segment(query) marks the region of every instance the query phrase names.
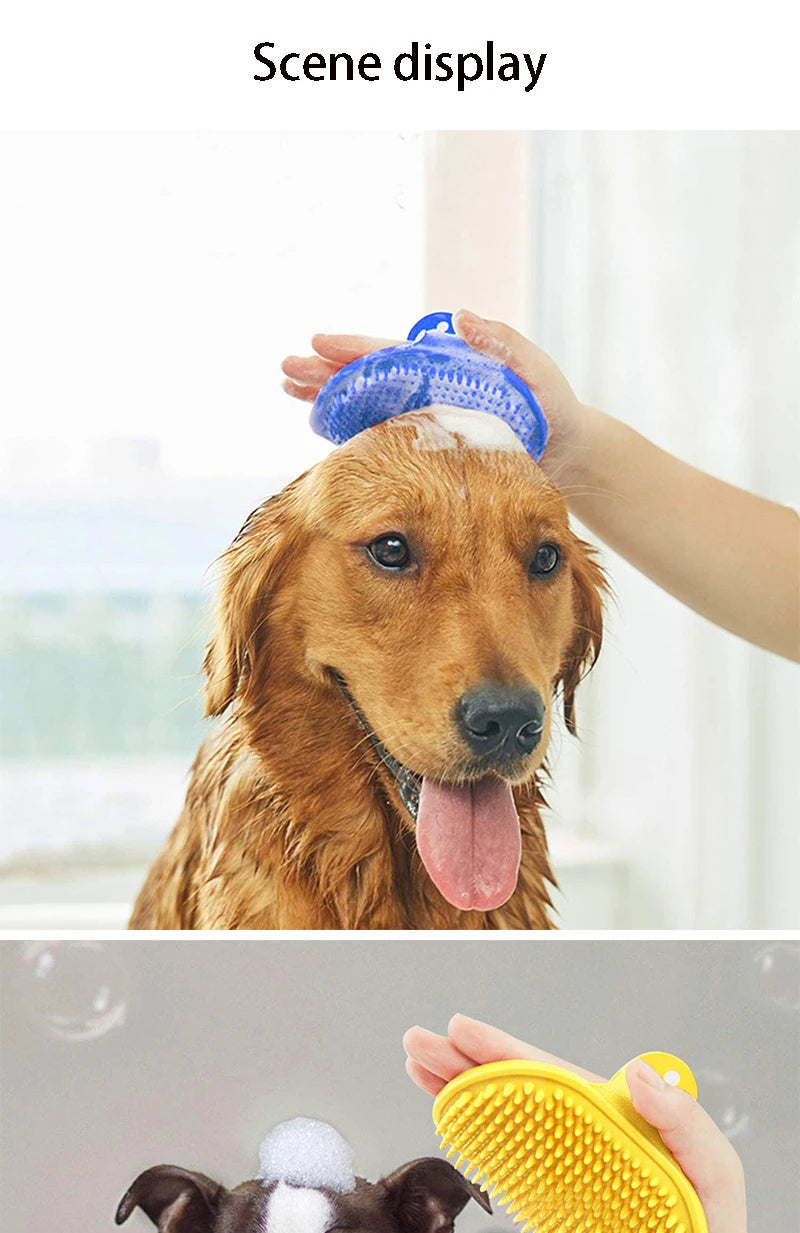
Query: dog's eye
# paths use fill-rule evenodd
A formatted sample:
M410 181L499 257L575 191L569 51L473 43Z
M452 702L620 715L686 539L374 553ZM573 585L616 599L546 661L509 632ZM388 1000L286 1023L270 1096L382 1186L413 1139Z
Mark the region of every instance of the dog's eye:
M561 555L557 545L550 543L542 543L537 549L531 561L530 570L531 574L538 576L550 575L556 569L560 561Z
M367 552L374 562L385 569L398 570L402 569L410 563L411 555L407 542L402 536L395 534L387 534L377 538L368 545Z

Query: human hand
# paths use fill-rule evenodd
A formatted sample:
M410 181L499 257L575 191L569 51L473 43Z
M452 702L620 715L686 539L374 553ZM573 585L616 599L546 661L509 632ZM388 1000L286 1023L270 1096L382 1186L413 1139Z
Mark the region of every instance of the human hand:
M534 392L543 410L549 429L548 443L540 463L543 471L560 486L579 479L581 458L589 450L586 429L594 413L580 403L560 369L547 354L517 331L501 322L486 320L467 310L460 310L453 315L453 324L459 337L476 350L498 360L517 374ZM306 357L288 356L281 365L287 379L283 385L287 393L303 401L314 401L322 385L345 365L369 353L397 344L397 340L378 339L359 335L335 335L315 334L311 340L315 355Z
M656 1129L697 1192L706 1215L709 1233L746 1233L746 1207L744 1178L741 1163L735 1150L710 1117L688 1093L668 1085L653 1068L638 1058L627 1067L626 1078L635 1110ZM536 1048L482 1022L457 1014L450 1020L446 1037L419 1027L409 1028L403 1039L408 1074L421 1089L434 1097L454 1077L472 1066L503 1060L534 1060L560 1066L591 1082L603 1082L603 1078Z

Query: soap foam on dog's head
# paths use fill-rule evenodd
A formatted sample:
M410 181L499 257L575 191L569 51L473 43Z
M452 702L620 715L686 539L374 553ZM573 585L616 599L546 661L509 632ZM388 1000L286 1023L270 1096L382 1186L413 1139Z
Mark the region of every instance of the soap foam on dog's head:
M414 448L420 450L458 449L460 441L471 448L489 451L525 452L524 446L511 428L499 417L484 412L443 406L432 406L423 413L413 413L417 421Z
M299 1117L280 1124L267 1135L260 1146L258 1179L265 1185L282 1182L296 1187L319 1188L342 1194L351 1192L356 1188L351 1149L342 1136L332 1126L317 1120Z

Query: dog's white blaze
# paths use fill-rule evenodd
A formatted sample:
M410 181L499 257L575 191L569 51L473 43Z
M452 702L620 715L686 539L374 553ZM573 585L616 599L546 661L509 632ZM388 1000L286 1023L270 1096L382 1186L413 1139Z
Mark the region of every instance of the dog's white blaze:
M269 1196L263 1223L263 1233L325 1233L330 1226L333 1216L333 1207L328 1197L316 1189L292 1187L281 1181Z
M524 447L509 425L497 416L485 412L458 408L437 406L427 410L430 418L420 419L417 428L417 436L414 446L418 449L449 449L458 448L458 438L469 447L489 451L525 452Z

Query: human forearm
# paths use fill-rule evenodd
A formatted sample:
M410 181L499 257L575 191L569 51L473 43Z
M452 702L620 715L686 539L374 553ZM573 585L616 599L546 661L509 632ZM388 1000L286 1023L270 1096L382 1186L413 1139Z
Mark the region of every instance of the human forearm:
M756 644L790 658L800 659L800 519L791 508L771 502L713 477L670 455L624 424L593 408L584 408L580 433L559 481L571 510L596 534L659 585L705 617Z

